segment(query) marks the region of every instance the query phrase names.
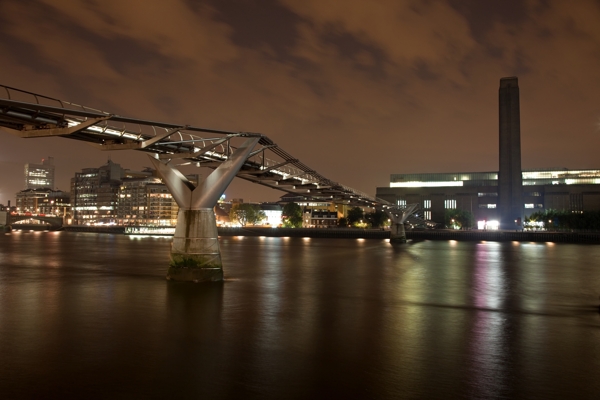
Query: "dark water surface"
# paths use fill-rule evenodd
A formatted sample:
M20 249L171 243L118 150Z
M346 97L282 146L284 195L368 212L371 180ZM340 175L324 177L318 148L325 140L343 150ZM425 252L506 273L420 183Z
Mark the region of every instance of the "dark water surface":
M0 236L0 398L126 398L413 399L448 399L453 398L600 399L600 315L598 311L600 288L600 246L562 244L431 241L415 242L396 248L384 240L264 238L220 238L227 281L223 284L174 283L165 281L170 239L96 234L16 232Z

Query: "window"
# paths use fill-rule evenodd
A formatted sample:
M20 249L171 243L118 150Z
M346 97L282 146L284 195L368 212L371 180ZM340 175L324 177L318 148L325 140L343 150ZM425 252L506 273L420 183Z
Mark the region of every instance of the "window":
M583 195L581 194L570 194L570 210L576 212L583 211Z
M478 197L497 197L498 195L498 193L496 192L485 192L483 193L478 193Z
M430 209L431 207L431 200L424 200L424 203L423 208L426 209Z
M445 200L444 204L446 209L456 209L456 200L452 199L447 199L449 200Z
M397 200L397 205L400 206L406 206L406 200Z
M431 220L431 211L424 211L424 219L427 220Z
M529 208L534 208L534 204L532 203L527 204L523 205L526 207L524 208L531 209Z

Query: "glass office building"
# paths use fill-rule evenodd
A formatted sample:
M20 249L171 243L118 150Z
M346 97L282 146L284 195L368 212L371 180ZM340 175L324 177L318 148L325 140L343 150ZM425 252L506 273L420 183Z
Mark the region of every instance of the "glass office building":
M42 160L41 164L27 163L24 170L25 178L25 189L55 189L55 169L53 157L49 157Z

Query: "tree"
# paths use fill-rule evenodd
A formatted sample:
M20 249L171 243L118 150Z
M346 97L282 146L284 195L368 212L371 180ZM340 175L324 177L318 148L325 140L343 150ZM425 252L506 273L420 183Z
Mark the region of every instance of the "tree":
M573 212L564 210L558 211L560 210L547 209L549 210L534 212L525 219L527 227L539 226L539 223L548 230L600 230L600 211Z
M365 219L369 222L372 228L377 228L382 227L388 218L387 214L383 211L379 210L375 210L375 211L368 213L365 215Z
M338 226L342 227L346 227L348 226L348 222L347 218L343 217L338 219Z
M297 203L291 202L293 203L288 203L283 207L282 214L282 221L284 227L298 228L302 226L303 219L302 214L302 209Z
M354 207L348 211L347 219L349 224L353 226L354 225L358 223L364 218L364 214L363 210L359 207Z
M233 221L238 221L242 226L246 226L246 224L250 224L254 225L266 218L265 212L261 210L259 206L254 204L242 203L242 204L234 204L230 211L230 219Z
M453 227L459 229L467 229L473 227L474 220L473 216L469 211L457 209L447 209L445 213L445 223L446 227Z

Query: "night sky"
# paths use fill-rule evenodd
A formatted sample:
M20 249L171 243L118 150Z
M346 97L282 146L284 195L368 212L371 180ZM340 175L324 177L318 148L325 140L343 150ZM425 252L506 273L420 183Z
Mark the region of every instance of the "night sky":
M518 76L520 85L522 168L564 167L573 169L600 168L600 0L421 0L208 0L204 1L50 0L25 1L0 0L0 83L122 115L220 129L263 133L305 164L330 179L374 195L377 186L388 186L390 173L493 171L498 170L498 87L500 77ZM83 167L100 167L110 157L125 168L136 169L149 165L145 153L130 151L102 152L82 142L57 138L25 140L0 132L0 203L6 204L24 184L23 166L47 156L55 157L58 189L69 190L69 179ZM236 179L226 192L228 198L242 198L246 201L275 201L284 193Z

